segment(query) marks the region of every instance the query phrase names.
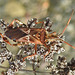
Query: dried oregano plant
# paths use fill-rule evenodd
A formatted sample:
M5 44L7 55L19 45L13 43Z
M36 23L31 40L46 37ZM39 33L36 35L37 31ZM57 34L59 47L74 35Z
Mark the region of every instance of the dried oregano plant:
M47 73L51 75L67 75L74 74L75 70L75 60L73 57L70 62L68 62L66 61L66 57L62 57L60 56L58 57L56 66L53 65L53 60L54 62L53 58L54 54L58 54L65 51L66 50L62 47L62 43L65 43L75 49L75 47L66 42L64 39L63 33L64 33L67 27L68 26L72 16L73 12L72 11L71 17L70 17L68 22L62 33L57 33L52 31L54 30L51 30L52 23L49 18L48 16L45 21L41 22L40 22L35 18L34 18L30 20L28 20L27 24L25 24L16 19L12 21L12 23L11 24L7 24L4 20L0 19L0 26L2 31L3 29L4 33L5 34L1 33L0 32L0 68L6 69L6 71L2 71L1 74L4 75L14 75L19 71L24 71L33 72L34 74L35 75L38 73ZM19 49L16 55L11 52L11 48L10 51L7 47L7 43L8 44L13 47L16 46L19 48ZM44 62L48 63L45 68L46 70L46 71L41 71L37 70L37 68L39 69L42 63L46 63ZM28 61L32 66L33 70L30 70L26 69L27 63ZM9 67L7 67L1 66L5 60L7 60L9 64ZM12 39L15 43L16 44L11 44L8 39L8 37L11 41ZM49 69L48 72L47 69L48 69Z

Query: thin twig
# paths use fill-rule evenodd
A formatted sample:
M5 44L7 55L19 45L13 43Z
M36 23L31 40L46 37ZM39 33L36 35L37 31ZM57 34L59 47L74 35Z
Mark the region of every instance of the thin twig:
M36 71L35 66L33 62L32 66L34 74L35 75L36 75L35 69ZM35 56L34 59L35 61Z
M36 75L35 68L35 66L33 62L32 66L34 74L35 75Z
M0 68L7 69L8 69L8 67L0 66Z
M34 72L33 70L21 69L18 71L23 71ZM34 71L37 73L50 73L51 75L51 72L39 71Z
M25 69L21 69L18 71L24 71L28 72L26 71L30 72L34 72L34 70L29 70ZM51 72L39 71L35 71L35 73L50 73L51 75ZM0 68L7 69L8 69L8 67L0 66Z

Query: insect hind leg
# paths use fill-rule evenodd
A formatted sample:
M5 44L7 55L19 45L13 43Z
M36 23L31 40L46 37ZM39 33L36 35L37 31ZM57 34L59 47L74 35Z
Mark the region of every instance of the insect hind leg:
M27 27L24 23L23 23L18 20L19 19L14 19L9 25L7 28L14 28L13 24L14 25L16 22L16 26L19 28L21 26L28 28Z
M9 24L2 19L0 19L0 27L4 32L7 28L7 27Z
M0 35L3 39L3 41L9 44L10 45L11 45L7 38L2 35L2 33L0 33Z
M6 37L1 34L3 33L0 33L0 35L3 40L3 41L12 46L16 46L21 44L11 44L9 41Z

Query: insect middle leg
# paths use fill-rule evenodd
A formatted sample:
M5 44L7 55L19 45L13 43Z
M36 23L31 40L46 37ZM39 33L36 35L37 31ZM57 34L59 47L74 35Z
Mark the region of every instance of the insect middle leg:
M36 55L37 48L37 44L35 44L35 53L34 54L23 58L23 62L26 58L31 57Z
M45 58L50 52L50 48L51 47L47 46L44 42L43 45L44 46L48 49L48 54L47 52L44 56L44 61L45 59Z

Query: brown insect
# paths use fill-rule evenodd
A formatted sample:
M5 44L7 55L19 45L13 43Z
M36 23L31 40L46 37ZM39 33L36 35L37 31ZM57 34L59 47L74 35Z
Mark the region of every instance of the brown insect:
M43 56L45 57L50 53L50 49L48 45L46 45L47 40L48 41L52 42L53 41L59 40L65 43L75 49L75 47L71 45L65 41L58 37L59 36L61 37L65 31L70 22L73 12L72 13L67 24L62 33L58 35L56 32L54 32L50 33L46 30L44 25L48 25L49 20L47 21L45 22L47 23L41 22L37 22L36 19L32 20L36 23L34 24L38 24L41 23L43 25L39 28L30 28L30 24L29 23L28 27L24 24L18 20L17 19L13 20L11 24L8 26L7 27L4 35L3 35L0 33L1 36L5 42L12 46L17 46L21 45L20 42L26 43L24 45L31 43L34 43L35 45L35 53L32 55L25 57L24 56L23 62L26 58L30 57L35 56L37 51L37 44L43 45L44 46L48 49L48 53ZM22 26L23 24L24 27L19 27L13 28L14 22L16 22L20 24ZM15 42L17 42L17 44L11 44L7 38L7 37Z

